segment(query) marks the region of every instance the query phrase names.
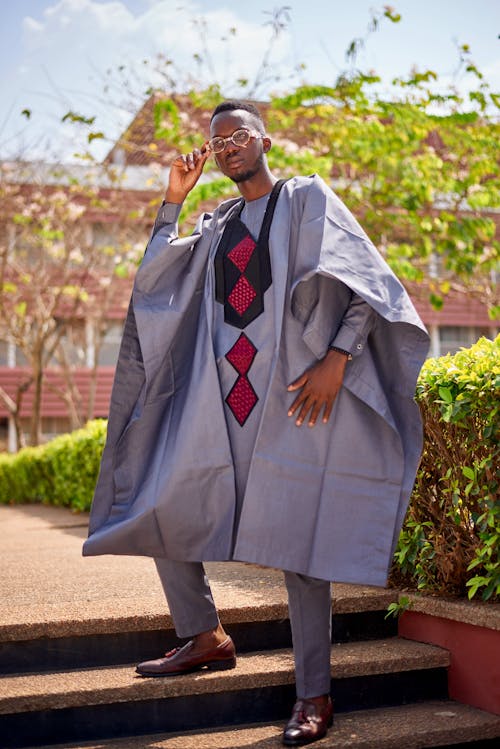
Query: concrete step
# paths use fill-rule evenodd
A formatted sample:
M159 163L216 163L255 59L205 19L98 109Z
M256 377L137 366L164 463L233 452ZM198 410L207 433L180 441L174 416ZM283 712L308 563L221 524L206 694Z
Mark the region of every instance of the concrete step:
M145 558L96 557L74 560L63 580L58 580L58 576L63 576L63 570L54 571L54 585L68 586L63 593L51 591L51 571L46 569L43 579L13 580L3 581L2 590L4 605L0 619L0 643L41 638L54 638L173 629L173 624L152 560ZM243 622L278 621L288 616L287 596L282 573L278 570L237 562L205 563L218 610L225 624L229 626ZM379 587L333 583L332 588L332 609L335 615L344 616L355 613L382 611L386 612L389 604L398 600L399 591ZM113 570L104 576L100 564L104 558ZM89 582L82 579L94 574L98 577L91 590L87 590ZM130 580L126 595L120 598L121 587L126 579ZM106 583L112 589L107 595L101 588L103 575ZM136 566L143 575L132 577L132 565ZM94 570L87 571L85 566L94 561ZM43 584L42 591L36 592L36 582ZM75 555L77 550L72 546L71 550ZM144 588L151 594L146 597ZM67 562L63 556L62 566ZM58 600L64 597L70 600Z
M29 639L0 641L0 674L17 674L114 665L121 665L125 659L129 662L147 660L178 645L179 641L173 629L141 627L131 631L124 625L124 631L107 633L103 630L109 622L102 621L96 625L97 633L75 636L56 637L52 629L49 636L33 637ZM287 613L280 609L273 612L267 611L267 619L256 618L263 612L253 609L253 618L244 611L233 612L231 624L227 622L226 612L220 612L222 621L234 640L239 653L288 648L292 645L290 625ZM387 638L397 635L397 621L392 617L386 619L386 610L368 610L332 614L332 643L338 643ZM135 617L134 624L137 628L139 617Z
M292 653L289 649L239 655L237 667L232 671L195 673L169 679L145 679L136 676L133 665L40 674L5 676L0 679L0 733L3 749L60 740L66 741L135 734L150 731L175 731L286 718L294 699L294 673ZM449 664L449 655L444 649L391 637L387 640L338 644L332 647L331 665L337 710L341 711L376 707L426 699L439 699L447 696L446 668Z
M445 746L475 749L498 746L500 735L500 717L449 700L436 700L414 704L337 714L332 728L326 738L314 744L319 749L421 749ZM269 749L280 747L283 722L275 721L262 724L195 731L172 734L152 734L106 741L64 744L46 746L41 749L146 749L242 749L246 748Z
M0 578L0 674L37 671L68 670L88 666L117 665L126 661L146 660L177 644L171 619L153 560L139 557L81 557L81 546L87 530L88 518L61 508L28 505L16 507L0 507L0 523L4 532ZM232 635L240 652L290 646L287 598L282 572L245 563L206 563L207 572L221 619ZM385 620L387 606L398 598L397 591L369 586L333 584L332 592L334 642L364 639L378 639L396 634L397 625L394 619Z
M0 643L40 639L103 635L172 629L172 622L153 560L145 557L119 556L82 557L82 544L87 535L88 518L85 514L75 515L65 508L26 505L13 507L0 506L0 524L3 531L2 566L0 570ZM282 571L238 562L206 563L206 568L219 612L227 626L244 622L278 621L287 618L287 598ZM383 611L398 598L398 592L370 586L334 584L332 588L333 612L340 615L359 612Z

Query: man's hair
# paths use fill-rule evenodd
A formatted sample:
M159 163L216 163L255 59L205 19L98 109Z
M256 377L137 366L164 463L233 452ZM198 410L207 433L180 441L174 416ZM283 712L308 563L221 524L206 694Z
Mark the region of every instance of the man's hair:
M221 102L214 110L211 117L210 122L219 114L223 112L229 112L238 110L242 110L250 113L256 121L256 125L261 133L265 135L265 124L262 116L256 106L249 102L238 100L226 100L228 101Z

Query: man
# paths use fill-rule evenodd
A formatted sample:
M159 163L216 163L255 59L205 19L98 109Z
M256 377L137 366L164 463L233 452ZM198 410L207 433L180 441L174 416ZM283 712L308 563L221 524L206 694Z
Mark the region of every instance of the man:
M170 676L202 668L224 669L236 666L234 645L219 621L202 561L234 559L276 567L285 570L296 669L297 701L282 738L285 745L298 746L324 737L334 716L330 692L331 607L330 580L384 585L421 451L421 425L413 396L416 379L427 350L428 338L408 296L350 213L319 177L297 177L282 183L271 173L265 156L272 146L257 108L244 102L223 102L212 114L209 140L202 149L178 157L172 164L167 192L135 284L115 378L107 439L84 554L142 554L154 556L178 636L191 638L185 646L136 667L141 676ZM191 238L178 239L176 221L183 201L196 184L211 153L221 171L238 185L242 198L223 202L212 215L202 215Z

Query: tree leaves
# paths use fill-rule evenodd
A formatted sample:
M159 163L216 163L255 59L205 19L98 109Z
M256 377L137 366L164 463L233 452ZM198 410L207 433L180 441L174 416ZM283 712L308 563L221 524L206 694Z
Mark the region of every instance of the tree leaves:
M62 122L66 122L79 123L88 125L92 125L95 122L96 116L86 117L71 110L70 109L61 119Z

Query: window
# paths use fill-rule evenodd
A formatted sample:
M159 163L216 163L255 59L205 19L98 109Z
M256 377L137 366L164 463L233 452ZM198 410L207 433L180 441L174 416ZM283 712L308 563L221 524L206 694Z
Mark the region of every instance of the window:
M0 418L0 452L4 452L8 450L8 418Z
M23 351L18 347L16 347L15 352L15 365L17 366L24 367L29 365L28 359L27 358Z
M82 320L73 320L66 324L64 331L59 343L59 347L60 352L64 352L65 361L71 366L79 366L81 367L86 365L86 345L85 322ZM56 365L60 363L60 358L56 354L51 362L51 365Z
M47 442L61 434L67 433L71 431L71 425L69 419L64 417L43 417L41 425L42 437L42 442Z
M490 337L490 329L483 327L443 326L439 328L439 341L440 355L453 354L463 347L471 347L481 336Z
M9 366L9 357L8 355L9 351L9 347L7 342L0 340L0 366Z
M28 361L21 349L5 340L0 340L0 366L7 367L28 366Z
M98 366L116 366L123 329L123 323L111 323L108 327L98 354Z

